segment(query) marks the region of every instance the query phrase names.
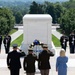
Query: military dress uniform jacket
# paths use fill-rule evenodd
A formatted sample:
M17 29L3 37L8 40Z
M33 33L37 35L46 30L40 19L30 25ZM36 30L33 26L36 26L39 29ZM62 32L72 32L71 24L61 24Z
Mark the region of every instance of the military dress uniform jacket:
M74 45L75 47L75 35L70 35L69 38L69 45Z
M68 37L66 36L61 36L60 41L62 47L63 45L67 46Z
M39 54L38 63L38 67L40 70L51 69L50 63L49 58L50 60L50 56L54 56L54 54L48 50L49 51L44 50Z
M13 51L9 53L8 52L7 61L7 65L9 69L20 69L21 67L20 57L26 56L25 55L25 53L23 52L18 52L15 50Z
M11 41L11 36L5 36L3 42L5 44L6 44L10 45ZM6 40L7 40L7 41L6 42Z
M35 73L35 61L37 60L37 56L33 54L28 54L24 59L23 65L24 69L26 72L27 73Z

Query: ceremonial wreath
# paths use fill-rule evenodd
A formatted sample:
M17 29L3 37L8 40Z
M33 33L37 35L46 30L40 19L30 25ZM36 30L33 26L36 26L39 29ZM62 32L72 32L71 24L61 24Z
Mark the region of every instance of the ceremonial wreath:
M31 43L29 47L32 48L36 45L38 45L42 47L43 47L44 43L40 42L39 40L35 39L32 44Z

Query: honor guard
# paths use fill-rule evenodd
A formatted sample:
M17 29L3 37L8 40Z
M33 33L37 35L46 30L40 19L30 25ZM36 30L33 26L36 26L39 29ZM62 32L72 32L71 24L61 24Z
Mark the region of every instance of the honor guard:
M74 53L75 51L75 36L74 31L70 34L69 39L69 43L70 49L70 53Z
M61 48L62 48L66 51L67 44L68 38L64 33L60 38L60 40Z
M26 70L26 75L35 75L35 61L37 60L37 56L33 54L33 49L31 48L28 49L28 54L24 59L23 65L25 72Z
M5 53L8 53L10 48L11 38L11 36L7 34L5 35L7 36L5 36L3 41L5 49Z

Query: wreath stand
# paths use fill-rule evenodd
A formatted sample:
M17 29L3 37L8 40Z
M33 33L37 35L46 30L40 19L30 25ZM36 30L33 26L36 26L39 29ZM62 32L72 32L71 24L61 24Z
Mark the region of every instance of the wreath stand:
M44 43L40 42L39 40L35 39L32 44L30 44L29 48L34 48L35 47L34 53L37 55L38 58L38 54L43 50L38 50L39 45L42 49Z

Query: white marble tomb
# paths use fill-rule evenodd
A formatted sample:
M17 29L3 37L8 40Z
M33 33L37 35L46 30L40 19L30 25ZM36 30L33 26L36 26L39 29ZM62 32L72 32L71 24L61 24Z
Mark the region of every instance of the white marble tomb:
M47 43L50 50L52 48L53 50L52 45L52 34L51 36L52 32L51 30L53 29L51 29L52 21L52 17L48 14L26 14L25 16L24 14L23 21L23 42L21 46L21 49L25 51L27 53L28 50L27 50L30 44L33 43L33 42L35 39L40 40L38 41L45 43L46 45Z

